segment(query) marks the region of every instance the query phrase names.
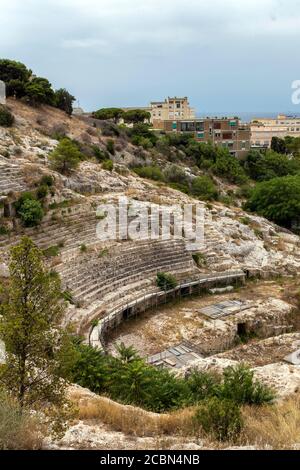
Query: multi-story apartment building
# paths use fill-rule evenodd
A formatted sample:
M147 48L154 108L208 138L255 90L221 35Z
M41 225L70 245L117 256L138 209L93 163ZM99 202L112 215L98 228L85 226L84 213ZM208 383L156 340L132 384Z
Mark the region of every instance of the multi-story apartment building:
M214 144L228 149L231 154L239 158L243 158L250 151L250 126L245 125L241 125L238 118L196 118L198 119L180 120L176 119L172 120L153 120L153 129L162 130L166 132L171 132L182 133L186 132L194 134L197 141L206 143L210 142Z
M283 115L278 115L277 119L263 118L258 118L251 121L251 146L254 148L270 148L271 146L272 137L276 137L283 138L287 136L300 137L300 117L291 117Z
M155 120L162 120L160 121L169 120L176 120L191 119L195 119L196 115L195 110L191 108L187 97L180 98L178 97L169 97L163 101L159 102L150 102L150 109L152 123Z

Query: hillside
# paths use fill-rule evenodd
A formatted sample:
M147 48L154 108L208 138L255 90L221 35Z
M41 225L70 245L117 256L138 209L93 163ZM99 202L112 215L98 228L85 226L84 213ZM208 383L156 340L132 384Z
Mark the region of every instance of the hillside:
M106 348L114 354L114 343L122 341L128 346L132 345L146 358L181 344L187 345L196 356L176 373L184 377L191 369L221 371L229 365L247 362L263 382L276 388L279 400L288 397L288 401L278 405L276 418L264 409L270 423L282 418L284 406L297 409L300 380L299 365L285 363L284 358L299 348L300 341L299 306L298 302L300 257L300 238L296 234L242 208L242 197L233 206L225 199L206 201L180 191L162 181L142 178L132 169L142 165L159 165L163 170L175 164L184 172L195 177L206 173L181 156L174 162L177 151L171 147L169 157L156 150L135 146L122 130L116 135L115 126L85 117L68 117L63 111L47 106L35 108L10 98L7 105L16 119L13 127L0 129L0 275L4 281L8 276L9 250L26 234L44 251L46 266L60 274L68 305L63 324L72 324L76 332L93 345ZM192 449L215 448L218 444L193 434L185 428L185 416L170 415L166 420L171 422L160 435L159 429L164 416L146 413L153 430L124 430L128 423L118 423L115 408L124 406L111 402L107 406L112 415L111 422L93 402L103 399L79 388L72 393L87 403L79 420L59 444L47 443L49 447L74 448L153 448ZM154 207L162 217L174 205L201 203L204 216L204 238L197 250L189 251L184 237L145 239L100 240L97 236L97 227L106 218L98 208L108 204L118 210L119 197L125 197L132 212L129 218L132 222L140 210L148 211ZM14 204L25 191L36 191L45 175L53 177L53 184L43 199L44 216L37 226L25 227L17 216ZM49 155L57 146L63 135L74 141L84 156L78 167L67 174L61 174L50 165ZM261 442L253 437L260 418L245 408L248 435L242 437L238 445L285 447L300 443L299 432L293 441L284 442L266 436L266 423L262 431L265 435ZM222 302L241 302L237 310L229 310L225 318L209 316L202 310ZM157 285L157 273L170 273L176 280L176 287L165 294ZM215 176L214 181L224 197L237 189L237 185ZM108 158L99 161L95 147L102 153L108 152L111 140L114 148L108 156L114 167L105 170ZM137 408L133 408L138 422L144 419Z

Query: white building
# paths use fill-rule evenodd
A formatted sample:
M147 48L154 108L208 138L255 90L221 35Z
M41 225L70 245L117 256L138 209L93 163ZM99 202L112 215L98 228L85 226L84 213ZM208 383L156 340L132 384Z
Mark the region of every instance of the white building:
M5 105L6 103L6 86L4 82L0 80L0 104Z
M257 118L251 122L251 146L255 148L271 148L271 142L273 137L284 138L287 136L300 137L300 117L291 117L283 115L278 115L278 117L274 119L266 118Z

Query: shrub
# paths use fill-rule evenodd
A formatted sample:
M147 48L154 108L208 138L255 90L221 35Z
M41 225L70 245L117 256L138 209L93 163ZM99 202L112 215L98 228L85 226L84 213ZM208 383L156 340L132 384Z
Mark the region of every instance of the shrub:
M112 171L114 167L113 162L112 160L108 159L109 160L105 160L102 165L102 168L107 171Z
M48 194L49 190L47 185L42 185L38 187L36 191L36 195L39 200L41 200L45 199Z
M220 390L220 397L228 399L240 404L259 405L271 402L274 398L273 391L258 381L254 380L254 373L250 369L250 368L243 364L239 364L237 367L229 367L223 372L224 378L223 384Z
M199 176L195 178L194 178L192 182L192 187L191 191L193 195L198 197L202 200L212 200L217 199L218 195L218 191L217 188L211 178L207 176Z
M206 264L206 256L201 253L196 253L192 255L193 259L198 266L201 267L205 266Z
M18 212L19 216L26 227L33 227L39 225L43 217L44 213L40 202L36 200L32 199L26 199L20 208Z
M55 246L51 246L43 250L43 252L44 256L48 258L55 257L59 255L59 246L57 245L53 245Z
M84 244L83 243L80 247L80 251L83 253L87 252L87 246Z
M151 179L157 181L162 181L163 179L163 175L159 167L157 166L142 166L144 167L140 167L134 168L134 172L138 174L141 177Z
M0 236L7 235L9 234L9 230L5 227L6 226L0 225Z
M44 175L40 180L40 186L45 186L52 187L54 184L54 178L50 175Z
M111 155L115 155L115 145L113 140L108 140L106 146L107 150Z
M194 369L188 378L188 386L191 392L192 396L192 402L194 403L200 401L209 397L215 396L218 392L219 387L220 383L220 379L217 376L210 373L202 372L195 370Z
M172 165L168 167L167 167L164 172L164 178L166 182L171 183L185 184L188 182L188 178L184 171L180 166L176 165Z
M239 406L233 401L225 399L220 399L216 397L211 397L201 402L196 413L195 418L196 423L201 426L205 433L212 435L215 438L220 441L233 440L239 435L243 427L243 422Z
M175 288L177 286L177 282L175 277L173 275L162 272L158 272L157 275L156 283L159 288L165 291L171 290Z
M99 162L103 162L104 160L109 159L108 154L108 153L101 150L97 145L93 145L92 148L94 155Z
M10 127L13 125L14 121L14 117L10 111L4 106L0 105L0 126L6 127Z

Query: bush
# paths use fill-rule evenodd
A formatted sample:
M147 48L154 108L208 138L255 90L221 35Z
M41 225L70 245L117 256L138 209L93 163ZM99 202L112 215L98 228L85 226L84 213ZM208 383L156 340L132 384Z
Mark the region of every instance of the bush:
M162 290L167 291L176 288L177 284L176 278L173 275L162 272L158 272L157 275L156 283L158 287Z
M199 197L199 199L204 200L212 200L217 199L218 195L218 191L217 188L211 178L207 176L201 176L194 178L192 182L192 187L191 191L193 195Z
M25 227L33 227L39 225L43 217L44 213L40 202L34 199L26 199L19 209L18 214L22 221Z
M4 106L0 105L0 126L6 127L10 127L13 125L14 121L14 117L12 113Z
M240 433L243 427L243 422L239 406L233 401L225 399L220 399L216 397L213 397L202 401L198 408L195 418L196 423L201 426L205 433L211 435L219 441L234 440Z
M102 168L107 171L112 171L114 167L113 161L110 159L106 160L105 160L102 165Z
M40 186L45 186L52 187L54 184L54 178L50 175L45 175L41 178L40 182Z
M144 166L142 167L138 167L133 169L136 174L137 174L141 177L151 179L157 181L162 181L163 179L163 175L159 167L157 166Z
M53 245L55 246L51 246L43 250L43 253L46 258L48 258L55 257L59 255L59 246L57 245Z
M198 402L209 397L215 396L218 392L220 384L220 380L217 376L210 373L194 370L188 377L188 386L191 393L193 403Z
M235 367L229 367L223 372L224 380L221 388L220 389L220 395L222 398L229 399L239 404L259 405L271 402L274 398L273 392L266 386L255 380L253 371L248 367L243 364L241 364Z
M188 178L184 171L180 166L176 165L172 165L168 167L167 167L164 172L164 178L166 182L170 183L187 184L188 182Z
M115 155L115 145L113 140L108 140L106 146L107 150L111 155Z
M93 145L92 148L94 155L99 162L103 162L104 160L109 159L108 152L105 152L100 149L97 145Z
M49 190L47 185L42 185L38 187L36 191L36 195L39 200L44 200L48 194Z

